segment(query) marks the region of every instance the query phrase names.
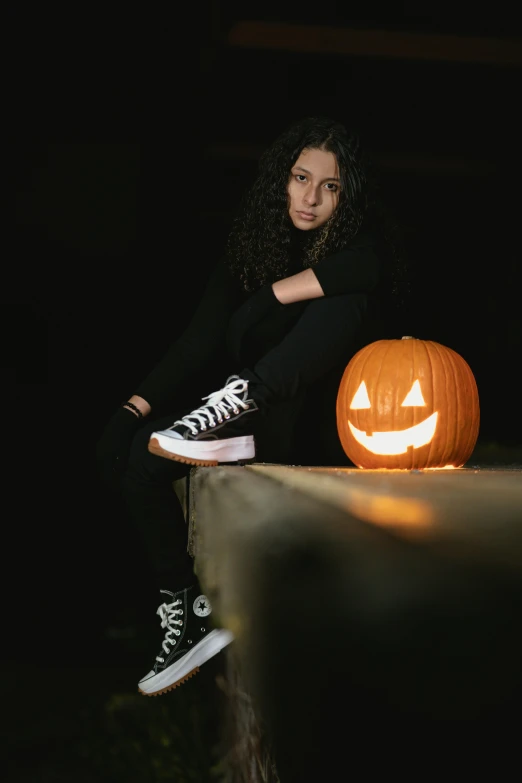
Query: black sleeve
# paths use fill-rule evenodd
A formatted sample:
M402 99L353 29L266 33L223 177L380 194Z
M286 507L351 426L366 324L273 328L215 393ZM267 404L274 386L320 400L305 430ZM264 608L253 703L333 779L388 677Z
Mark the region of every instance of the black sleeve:
M376 241L369 235L358 238L351 244L339 252L331 255L321 260L312 268L320 284L325 296L371 292L377 287L381 274L381 263L378 256Z
M275 399L284 399L294 396L300 387L310 385L339 363L350 359L359 338L368 305L368 298L366 294L347 294L338 296L320 298L310 301L298 321L280 343L261 358L252 369L257 378L266 386Z
M195 372L199 371L224 348L226 331L230 317L241 301L241 290L237 281L233 279L224 263L220 260L211 274L201 299L186 329L167 351L165 355L133 393L146 399L153 409L172 400L178 388Z

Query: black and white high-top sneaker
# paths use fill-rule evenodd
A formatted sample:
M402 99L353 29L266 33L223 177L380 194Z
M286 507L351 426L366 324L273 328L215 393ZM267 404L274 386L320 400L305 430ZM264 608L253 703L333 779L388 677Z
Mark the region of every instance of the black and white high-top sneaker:
M177 461L195 465L212 466L222 463L252 460L255 456L254 436L249 432L251 421L249 415L259 409L254 400L248 398L248 381L234 374L228 378L225 387L203 398L207 403L178 420L170 428L152 433L149 440L148 450L157 455Z
M198 584L173 593L167 590L160 591L168 597L159 607L157 613L161 618L161 627L167 629L160 653L156 658L153 669L139 681L138 688L141 693L149 696L160 695L180 685L198 671L200 666L219 652L234 639L232 632L227 629L213 628L211 621L212 608L209 599L202 593Z

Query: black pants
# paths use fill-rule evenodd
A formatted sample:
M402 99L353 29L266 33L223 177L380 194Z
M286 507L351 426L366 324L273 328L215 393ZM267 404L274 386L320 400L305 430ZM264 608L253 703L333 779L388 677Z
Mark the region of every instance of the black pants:
M176 590L189 585L195 581L192 559L188 552L188 529L181 504L173 487L173 482L188 475L190 469L189 465L154 455L148 451L148 442L153 431L164 429L172 425L177 417L172 415L165 418L147 421L135 436L131 447L127 469L122 481L122 494L130 515L141 536L145 549L145 556L149 559L156 577L158 589Z
M358 345L356 341L365 311L365 297L348 295L315 300L308 305L295 324L277 345L252 364L252 368L240 370L237 374L249 381L249 394L258 403L259 411L252 415L253 432L256 443L256 461L289 464L343 464L342 451L335 436L335 395L342 370ZM187 475L190 469L188 465L151 454L147 448L151 432L172 426L175 420L191 411L184 410L164 418L149 421L138 431L131 448L127 470L122 482L123 495L129 511L143 538L160 588L172 590L187 586L195 580L192 557L187 552L188 530L181 505L173 487L174 481ZM295 430L301 430L305 435L304 460L296 449ZM328 432L335 450L322 449L324 432ZM216 388L201 388L201 397L214 392Z
M188 527L180 501L173 487L174 481L186 477L191 469L189 465L152 454L147 450L151 432L171 427L175 420L191 411L183 410L180 414L147 421L135 436L130 450L128 466L122 481L122 494L130 515L144 543L146 554L154 569L158 589L176 589L190 585L195 579L192 557L188 554ZM260 418L252 428L256 442L256 461L286 463L290 453L291 439L288 431L293 419L301 408L304 400L303 396L281 404L271 406L270 415L266 415L267 407L263 405L263 395L259 383L255 383L251 373L243 372L240 377L250 376L249 381L257 387L255 397L260 410L251 416Z

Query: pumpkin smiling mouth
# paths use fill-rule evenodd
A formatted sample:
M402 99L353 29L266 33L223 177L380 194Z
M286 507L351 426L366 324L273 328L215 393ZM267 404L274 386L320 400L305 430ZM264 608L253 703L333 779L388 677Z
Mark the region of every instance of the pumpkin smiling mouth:
M404 430L384 432L375 432L371 435L367 435L364 431L357 429L348 421L351 432L356 441L374 454L381 455L395 455L405 453L410 446L418 448L429 443L433 438L436 428L438 413L436 412L418 424Z

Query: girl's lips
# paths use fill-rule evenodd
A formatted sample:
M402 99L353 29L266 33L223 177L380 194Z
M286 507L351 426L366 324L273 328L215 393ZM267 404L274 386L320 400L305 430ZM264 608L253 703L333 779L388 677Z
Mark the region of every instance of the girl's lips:
M315 219L315 215L304 213L306 212L297 211L297 213L301 219L305 220L310 221Z

